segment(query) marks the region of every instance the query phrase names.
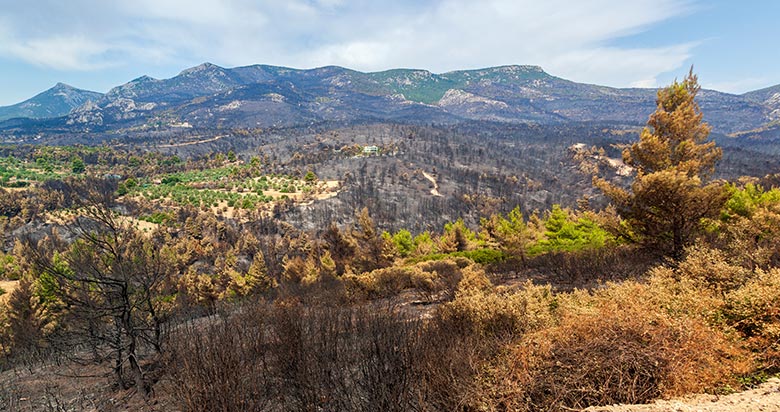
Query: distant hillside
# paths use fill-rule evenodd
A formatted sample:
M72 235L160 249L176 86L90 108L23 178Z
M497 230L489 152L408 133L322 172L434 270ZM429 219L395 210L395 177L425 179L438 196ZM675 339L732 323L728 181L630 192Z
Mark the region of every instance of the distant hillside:
M103 95L100 93L79 89L59 82L57 85L27 100L17 104L9 106L0 107L0 121L15 118L32 118L37 119L59 117L67 115L73 109L83 105L88 101L96 101Z
M776 85L771 87L766 88L746 93L742 96L749 100L763 105L769 108L770 112L769 116L771 120L780 120L780 85Z
M744 97L752 101L759 102L765 102L771 100L779 100L780 94L780 85L776 85L769 87L749 92L743 94Z
M436 74L425 70L395 69L371 74L334 66L305 70L263 65L227 68L205 63L183 71L171 79L156 79L144 76L114 88L103 96L93 93L87 97L69 99L70 107L55 106L56 100L41 100L36 107L44 113L29 117L62 117L40 121L17 121L0 123L0 134L18 136L32 135L37 133L108 132L114 133L190 129L291 127L329 122L347 123L381 121L451 124L471 120L484 120L511 123L559 124L573 122L612 122L631 125L643 125L655 106L656 91L652 89L621 89L573 82L550 75L537 66L505 66ZM729 134L762 128L780 117L780 96L765 89L740 96L708 90L701 91L699 100L707 120L718 133ZM60 96L49 91L20 105L28 104L43 95ZM75 110L70 111L78 102L83 103Z

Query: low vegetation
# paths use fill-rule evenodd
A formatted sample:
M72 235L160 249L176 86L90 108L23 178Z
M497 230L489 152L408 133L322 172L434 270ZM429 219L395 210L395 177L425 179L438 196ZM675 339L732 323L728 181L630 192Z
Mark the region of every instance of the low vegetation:
M306 168L295 171L258 156L242 160L232 152L188 160L152 153L141 155L105 148L15 147L1 163L5 190L0 197L0 225L10 242L0 257L0 274L5 279L0 339L0 410L138 409L142 410L535 411L567 410L619 403L639 403L695 392L722 393L737 390L780 371L780 189L754 181L727 182L710 179L720 151L708 141L695 98L699 86L692 74L659 93L658 109L637 143L625 150L624 160L637 171L631 182L595 178L614 205L596 210L584 199L576 209L555 204L547 211L528 213L517 207L505 213L484 213L478 225L460 219L430 230L379 230L368 208L359 209L349 222L305 231L279 218L282 210L322 199L337 189ZM69 389L36 376L61 375L75 364L103 380ZM136 224L142 220L151 224L142 231Z

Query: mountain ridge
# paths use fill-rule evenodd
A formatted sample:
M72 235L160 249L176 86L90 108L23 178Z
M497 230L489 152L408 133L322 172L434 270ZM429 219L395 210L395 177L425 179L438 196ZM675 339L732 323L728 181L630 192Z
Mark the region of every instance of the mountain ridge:
M331 121L352 122L358 121L455 122L467 120L487 120L514 123L551 123L601 121L643 124L655 105L656 89L620 88L579 83L551 75L536 65L509 65L436 73L419 69L393 69L375 72L362 72L338 66L299 69L261 64L226 68L207 62L184 70L174 77L163 79L141 76L71 108L68 112L39 121L0 122L0 130L14 133L91 130L116 130L168 127L184 123L199 127L262 127L291 126ZM760 128L780 118L780 94L773 100L773 87L739 95L704 89L698 98L707 119L718 133L731 134Z

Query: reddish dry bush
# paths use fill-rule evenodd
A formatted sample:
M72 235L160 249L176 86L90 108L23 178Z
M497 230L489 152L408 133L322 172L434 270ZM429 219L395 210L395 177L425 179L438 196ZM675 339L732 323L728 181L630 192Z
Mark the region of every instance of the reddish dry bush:
M494 410L513 410L532 411L555 410L621 403L645 403L657 398L707 390L729 383L733 376L748 369L746 355L720 333L695 318L673 318L627 297L629 304L608 304L578 313L571 313L558 326L529 335L495 362L492 370L483 377L485 402Z

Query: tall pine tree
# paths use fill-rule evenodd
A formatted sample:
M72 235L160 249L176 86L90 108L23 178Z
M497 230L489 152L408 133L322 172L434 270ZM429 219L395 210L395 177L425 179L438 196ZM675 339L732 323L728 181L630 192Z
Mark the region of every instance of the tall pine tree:
M594 178L594 184L610 198L620 214L628 223L630 237L675 259L681 259L685 247L693 241L702 228L702 219L717 216L727 198L724 185L711 180L717 162L723 153L712 141L706 141L711 128L702 120L703 116L695 98L700 89L697 77L691 70L683 81L674 83L658 92L656 110L650 117L638 140L623 151L624 162L635 169L635 177L629 189L617 186L601 178Z

